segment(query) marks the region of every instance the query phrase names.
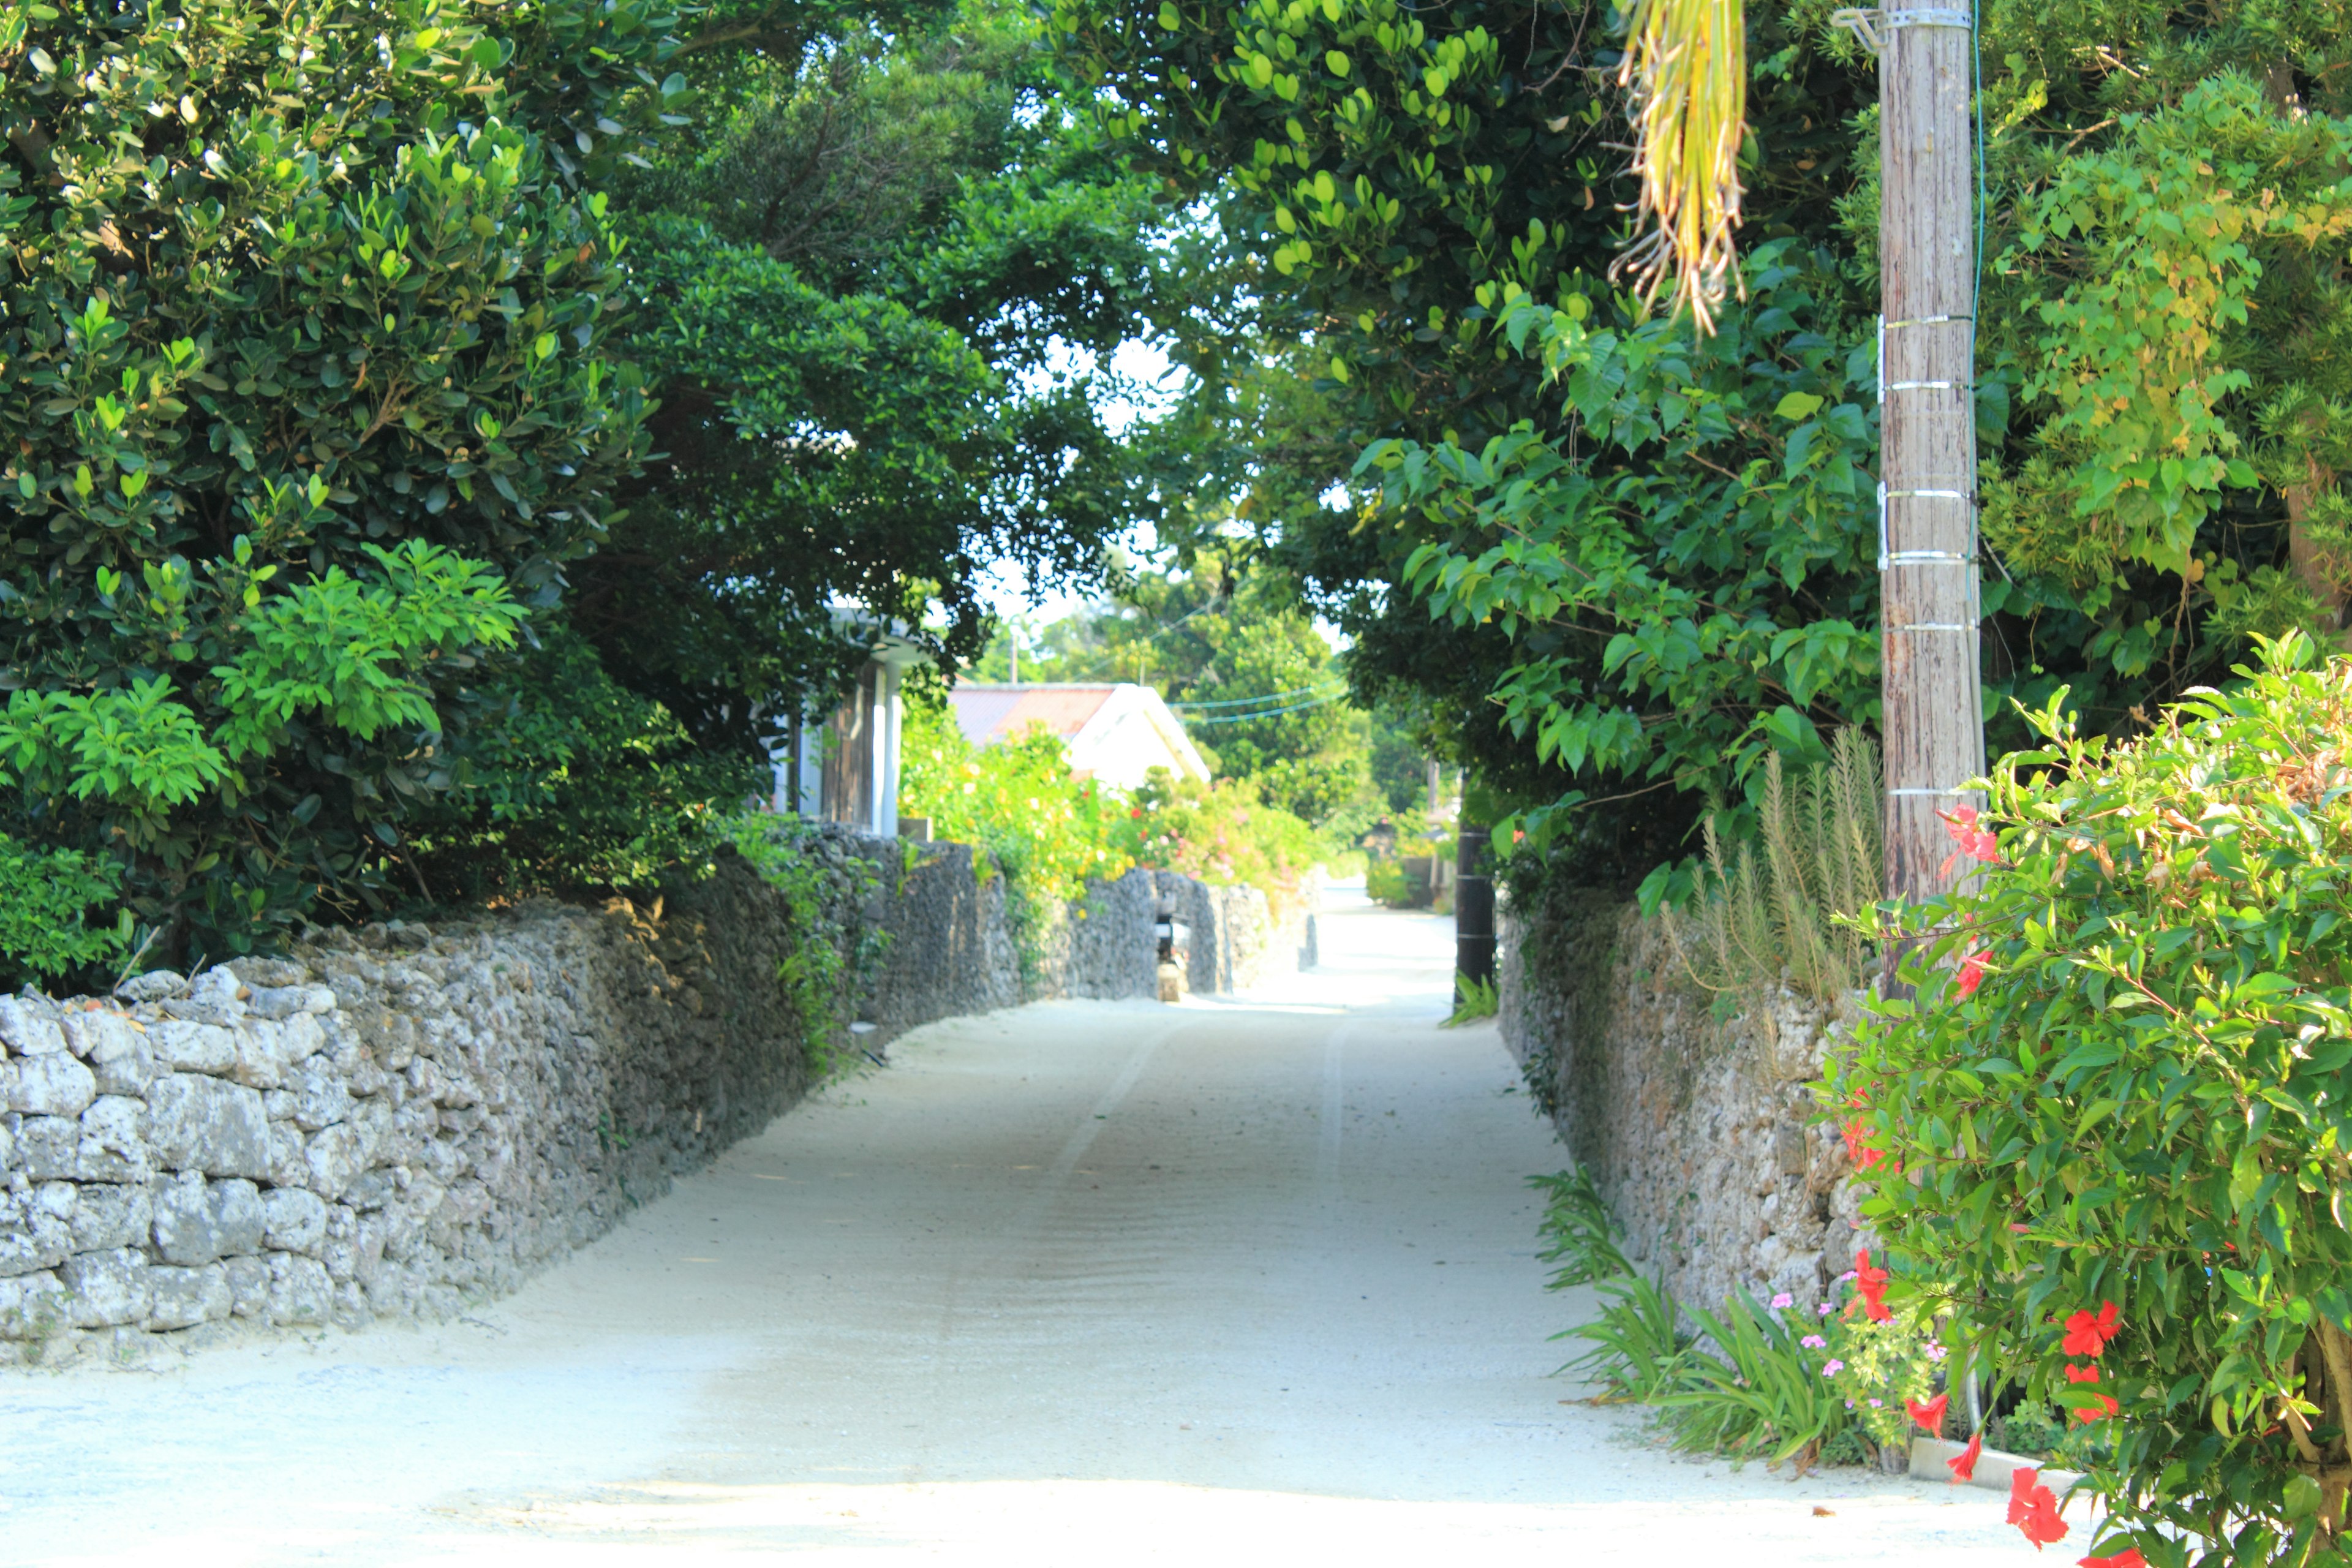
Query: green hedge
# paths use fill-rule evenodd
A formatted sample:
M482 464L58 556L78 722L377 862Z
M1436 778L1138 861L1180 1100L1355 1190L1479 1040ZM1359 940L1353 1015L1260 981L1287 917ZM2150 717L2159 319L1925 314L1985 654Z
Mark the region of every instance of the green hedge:
M2231 689L2195 694L2139 741L2116 745L2076 733L2057 700L2032 719L2044 743L2005 759L1990 778L1990 841L1955 823L1955 850L1981 863L1960 892L1908 916L1921 940L1903 971L1919 992L1865 1021L1827 1093L1899 1179L1881 1179L1864 1210L1897 1254L1895 1298L1954 1315L1953 1335L2099 1432L2086 1484L2108 1508L2100 1550L2134 1545L2157 1565L2337 1562L2352 1447L2352 661L2317 667L2299 633L2263 648L2264 664Z

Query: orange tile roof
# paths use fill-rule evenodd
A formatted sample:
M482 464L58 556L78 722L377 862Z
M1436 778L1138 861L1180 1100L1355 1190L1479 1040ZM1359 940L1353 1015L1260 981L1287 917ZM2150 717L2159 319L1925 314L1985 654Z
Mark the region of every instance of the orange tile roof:
M1114 694L1113 685L1052 685L1026 686L959 686L950 694L959 727L973 744L982 746L1020 736L1038 723L1065 739L1076 736Z

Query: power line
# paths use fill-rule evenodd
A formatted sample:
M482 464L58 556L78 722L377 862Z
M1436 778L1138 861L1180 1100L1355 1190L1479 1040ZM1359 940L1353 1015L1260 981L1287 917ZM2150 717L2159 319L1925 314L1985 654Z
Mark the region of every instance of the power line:
M1218 709L1279 701L1291 698L1304 696L1330 689L1327 683L1286 691L1238 699L1205 701L1171 702L1167 705L1172 709Z
M1216 716L1186 721L1189 727L1195 727L1254 721L1317 708L1341 700L1346 694L1343 689L1308 701L1267 710Z

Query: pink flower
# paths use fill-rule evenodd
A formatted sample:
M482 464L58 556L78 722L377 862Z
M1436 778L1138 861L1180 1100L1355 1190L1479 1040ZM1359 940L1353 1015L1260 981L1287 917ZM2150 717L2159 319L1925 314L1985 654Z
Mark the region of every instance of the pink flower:
M1945 1359L1948 1352L1946 1347L1931 1342L1926 1348L1926 1353L1930 1363L1938 1363Z
M1831 1314L1833 1310L1832 1303L1825 1301L1817 1306L1817 1315L1825 1318Z
M1826 1348L1826 1340L1819 1335L1806 1335L1800 1342L1802 1347L1810 1349L1820 1349Z
M1784 1291L1777 1294L1771 1299L1769 1304L1771 1309L1776 1310L1787 1309L1793 1305L1793 1298L1790 1293Z
M1845 1364L1841 1359L1832 1358L1824 1363L1822 1370L1823 1375L1832 1375L1844 1369Z

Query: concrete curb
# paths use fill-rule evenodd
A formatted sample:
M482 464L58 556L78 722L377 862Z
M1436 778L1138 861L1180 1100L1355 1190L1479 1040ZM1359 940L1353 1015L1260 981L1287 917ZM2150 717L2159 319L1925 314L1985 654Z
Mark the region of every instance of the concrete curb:
M1939 1473L1948 1477L1948 1461L1958 1458L1966 1448L1963 1443L1915 1435L1910 1450L1910 1473L1919 1479L1936 1479ZM2036 1468L2036 1461L1986 1447L1980 1453L1969 1485L2004 1493L2011 1489L2012 1473L2020 1468ZM2042 1468L2038 1480L2061 1497L2083 1478L2078 1472Z

